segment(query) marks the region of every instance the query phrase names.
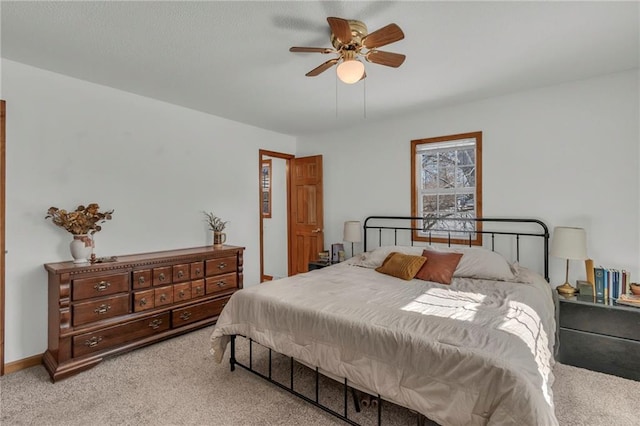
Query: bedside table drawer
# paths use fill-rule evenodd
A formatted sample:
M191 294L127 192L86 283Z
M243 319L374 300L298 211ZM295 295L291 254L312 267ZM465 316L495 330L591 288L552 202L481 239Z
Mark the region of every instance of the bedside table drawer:
M579 331L560 328L559 361L564 364L571 365L635 380L640 381L640 357L636 355L640 353L640 342Z
M635 340L640 340L640 309L634 308L609 307L605 305L600 305L585 303L562 303L560 313L560 327L570 329L616 337Z

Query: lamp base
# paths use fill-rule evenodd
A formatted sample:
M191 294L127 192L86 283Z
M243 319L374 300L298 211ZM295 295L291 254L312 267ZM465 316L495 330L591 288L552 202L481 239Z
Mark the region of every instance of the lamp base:
M567 282L566 283L562 285L557 287L556 289L559 294L566 295L572 295L578 293L577 289Z

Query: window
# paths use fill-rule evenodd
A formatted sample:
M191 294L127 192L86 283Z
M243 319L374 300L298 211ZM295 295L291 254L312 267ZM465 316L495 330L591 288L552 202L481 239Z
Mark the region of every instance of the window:
M421 227L421 231L414 231L413 239L421 241L482 244L481 234L474 231L481 231L481 223L464 219L482 217L482 199L481 158L482 132L469 133L417 140L411 141L412 175L411 183L412 197L412 216L425 218L414 223L414 227ZM436 223L428 218L446 218L447 220Z

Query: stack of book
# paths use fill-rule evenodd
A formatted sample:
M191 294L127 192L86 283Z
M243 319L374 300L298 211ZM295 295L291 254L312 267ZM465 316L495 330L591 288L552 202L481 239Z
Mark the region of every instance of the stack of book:
M594 267L595 292L596 299L599 300L619 299L622 295L626 295L629 291L630 273L625 270L619 270L600 267Z

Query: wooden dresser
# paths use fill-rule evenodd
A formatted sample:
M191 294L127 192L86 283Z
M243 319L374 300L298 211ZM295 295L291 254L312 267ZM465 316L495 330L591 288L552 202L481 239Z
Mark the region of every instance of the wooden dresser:
M122 256L118 256L117 261L76 266L71 262L52 263L43 265L48 272L48 348L43 357L43 362L54 382L94 366L106 356L127 351L203 327L214 324L230 296L243 285L243 247L225 246L220 250L210 246Z

